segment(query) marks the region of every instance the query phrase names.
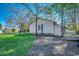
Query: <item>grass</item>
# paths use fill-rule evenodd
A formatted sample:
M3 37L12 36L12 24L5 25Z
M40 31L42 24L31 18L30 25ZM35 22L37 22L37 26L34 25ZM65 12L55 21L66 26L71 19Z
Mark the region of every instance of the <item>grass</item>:
M70 34L64 34L64 36L75 37L79 37L79 35L75 34L74 35Z
M30 34L0 34L0 56L23 56L28 54L28 50L32 47L32 43L34 39L34 38L35 37Z

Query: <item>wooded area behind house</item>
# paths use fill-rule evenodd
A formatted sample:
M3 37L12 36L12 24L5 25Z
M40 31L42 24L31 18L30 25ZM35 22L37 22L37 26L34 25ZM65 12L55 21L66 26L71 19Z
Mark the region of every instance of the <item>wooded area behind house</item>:
M4 26L3 24L0 24L0 29L4 31L5 33L8 32L17 32L19 29L19 32L29 32L29 24L34 20L36 20L36 36L37 34L37 23L39 18L43 19L41 18L43 18L51 20L56 22L60 25L61 25L62 36L63 36L66 30L67 29L71 31L73 31L77 33L75 34L79 34L79 4L71 3L62 3L64 4L56 3L51 3L53 4L45 3L38 3L32 4L34 3L29 4L31 3L27 4L28 3L24 4L20 3L20 4L8 4L11 6L7 7L7 11L11 14L8 16L8 14L5 18L4 16L5 22ZM14 5L17 5L18 7L18 8L14 7ZM22 8L19 8L20 6Z

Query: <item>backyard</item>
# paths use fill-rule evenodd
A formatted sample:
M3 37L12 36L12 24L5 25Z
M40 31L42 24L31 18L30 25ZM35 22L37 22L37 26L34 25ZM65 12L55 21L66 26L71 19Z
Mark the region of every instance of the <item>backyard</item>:
M34 38L31 34L27 34L29 35L23 33L21 34L0 34L0 55L5 56L9 56L7 55L12 56L10 55L15 56L15 55L18 56L23 56L28 54L28 48L29 50L32 46L32 42Z
M79 4L73 3L68 3L64 4L60 3L50 3L52 4L46 3L18 3L20 4L14 3L2 3L4 4L0 4L0 56L75 56L79 55Z

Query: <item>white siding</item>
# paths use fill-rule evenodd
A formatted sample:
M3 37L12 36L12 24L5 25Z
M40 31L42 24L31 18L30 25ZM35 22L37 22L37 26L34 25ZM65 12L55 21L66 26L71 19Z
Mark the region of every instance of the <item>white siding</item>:
M53 34L57 35L61 35L61 27L57 25L55 27L55 33Z
M33 22L29 27L30 34L31 33L36 33L35 22Z
M60 29L61 27L60 27L58 25L56 26L53 24L54 23L47 20L41 20L41 19L39 19L37 24L37 29L38 29L38 25L43 24L43 33L50 33L50 34L60 35L61 34L61 29ZM35 21L29 26L29 29L31 33L36 33ZM41 33L41 31L40 30L37 30L38 31L38 33ZM56 27L54 28L54 26ZM54 30L55 29L55 30Z

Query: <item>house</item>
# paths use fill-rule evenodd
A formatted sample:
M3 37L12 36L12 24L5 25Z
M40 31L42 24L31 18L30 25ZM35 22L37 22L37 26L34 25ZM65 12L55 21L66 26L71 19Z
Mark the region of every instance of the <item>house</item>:
M2 29L1 31L0 29L0 34L3 33Z
M61 26L57 24L57 23L47 19L38 19L37 24L37 33L40 34L51 34L61 36ZM36 20L33 20L31 24L29 26L29 32L32 33L36 33Z
M6 33L14 33L12 32L17 33L18 33L19 29L17 28L13 29L4 29L3 32Z

